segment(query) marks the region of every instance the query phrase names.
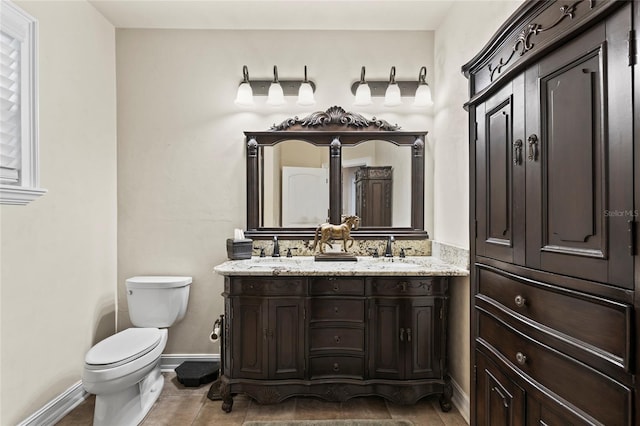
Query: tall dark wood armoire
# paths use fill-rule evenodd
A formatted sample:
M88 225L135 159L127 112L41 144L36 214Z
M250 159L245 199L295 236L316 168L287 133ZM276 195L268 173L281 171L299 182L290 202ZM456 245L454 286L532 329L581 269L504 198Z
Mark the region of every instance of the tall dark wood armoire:
M356 214L360 219L360 226L381 226L388 227L392 226L392 166L381 166L379 167L360 167L356 172L355 177L356 199Z
M640 73L638 63L639 1L572 0L564 1L526 1L462 70L469 80L470 187L471 293L471 425L639 425L640 419L637 380L640 345L640 268L637 226L640 197Z

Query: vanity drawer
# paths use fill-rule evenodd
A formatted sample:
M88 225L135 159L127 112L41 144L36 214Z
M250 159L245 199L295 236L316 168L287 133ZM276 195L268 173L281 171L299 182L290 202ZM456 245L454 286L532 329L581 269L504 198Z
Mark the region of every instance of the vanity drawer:
M360 278L325 277L313 278L310 282L310 295L323 295L364 296L364 280Z
M306 279L299 277L283 277L279 278L269 277L230 277L230 294L234 296L240 295L251 296L304 296L306 293Z
M364 322L364 300L350 299L317 298L310 300L310 318L311 322L322 321Z
M496 302L517 313L559 332L593 346L609 354L609 358L617 365L622 365L627 372L630 360L631 324L632 306L574 291L568 291L558 287L535 281L526 281L516 275L491 270L480 267L478 271L478 298Z
M444 295L447 289L447 278L443 277L374 277L370 279L371 281L371 291L374 296L421 296Z
M312 379L335 377L362 379L364 376L364 363L362 357L352 356L323 356L321 357L314 357L310 358L310 375Z
M363 352L364 348L364 330L360 328L330 327L323 327L319 328L310 328L310 351L325 350L346 350Z
M480 342L492 347L524 374L530 377L552 392L563 398L604 424L609 425L629 424L629 414L631 409L632 393L630 389L618 382L574 359L528 337L488 314L478 309L478 329ZM598 401L597 405L592 403Z

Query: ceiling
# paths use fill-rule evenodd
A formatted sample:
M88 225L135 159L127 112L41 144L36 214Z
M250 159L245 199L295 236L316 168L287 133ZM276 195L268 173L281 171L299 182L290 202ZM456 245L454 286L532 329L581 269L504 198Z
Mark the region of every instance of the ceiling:
M455 0L253 0L89 0L116 28L151 28L184 29L293 30L435 30Z

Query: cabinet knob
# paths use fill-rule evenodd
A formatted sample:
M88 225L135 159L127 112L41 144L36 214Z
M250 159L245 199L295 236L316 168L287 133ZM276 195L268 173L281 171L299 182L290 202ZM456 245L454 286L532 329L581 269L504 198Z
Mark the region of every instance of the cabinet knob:
M334 283L333 290L334 292L338 292L339 291L339 287L338 283Z
M516 359L517 363L521 365L525 365L527 361L527 356L520 352L517 352L516 355Z
M404 340L404 335L405 331L404 328L400 328L400 331L399 338L402 343Z
M340 370L339 365L338 363L334 363L333 366L333 370L334 372L338 372Z
M412 337L412 333L411 328L407 328L406 330L407 336L407 341L410 342L411 342Z
M340 336L334 336L335 343L340 343Z
M515 305L520 308L524 307L526 303L526 299L522 296L521 295L517 295L516 297L515 295L514 301Z
M336 305L334 308L334 312L337 314L339 311L339 309Z

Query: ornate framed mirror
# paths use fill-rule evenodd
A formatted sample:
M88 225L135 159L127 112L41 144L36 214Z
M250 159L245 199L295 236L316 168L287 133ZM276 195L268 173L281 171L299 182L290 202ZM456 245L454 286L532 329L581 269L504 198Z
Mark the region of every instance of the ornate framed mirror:
M254 239L280 238L297 239L311 239L318 224L326 222L340 224L342 215L357 214L361 219L360 228L352 232L354 237L362 239L380 239L392 234L396 237L418 239L429 238L424 226L424 149L427 131L403 131L397 126L377 118L367 119L360 114L349 112L338 106L334 106L325 111L315 112L302 119L295 117L288 119L266 131L246 131L247 226L245 235Z

